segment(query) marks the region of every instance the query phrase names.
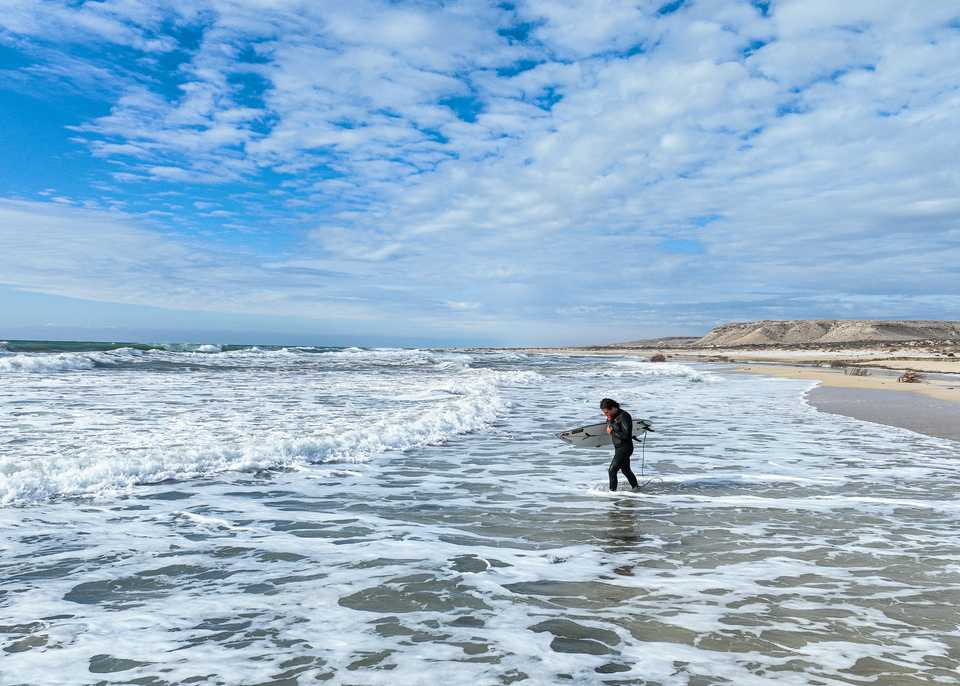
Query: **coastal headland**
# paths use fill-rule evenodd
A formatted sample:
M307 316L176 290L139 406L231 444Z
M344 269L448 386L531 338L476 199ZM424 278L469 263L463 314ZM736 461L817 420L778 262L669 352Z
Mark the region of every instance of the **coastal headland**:
M793 320L726 324L715 328L703 337L671 337L578 347L511 349L520 352L645 356L655 360L683 363L718 363L732 366L729 371L817 381L819 386L808 394L808 401L822 411L895 426L960 441L960 398L960 322L944 321L833 320Z

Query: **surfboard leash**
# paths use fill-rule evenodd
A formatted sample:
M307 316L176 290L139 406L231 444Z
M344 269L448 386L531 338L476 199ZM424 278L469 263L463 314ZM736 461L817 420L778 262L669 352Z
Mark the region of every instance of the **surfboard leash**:
M642 457L641 462L641 478L645 478L644 470L645 468L645 443L647 432L652 430L647 428L643 433L643 437L641 441L641 453ZM655 480L659 481L663 484L663 480L659 477L653 477L637 487L639 490L645 487ZM636 440L636 437L632 437Z

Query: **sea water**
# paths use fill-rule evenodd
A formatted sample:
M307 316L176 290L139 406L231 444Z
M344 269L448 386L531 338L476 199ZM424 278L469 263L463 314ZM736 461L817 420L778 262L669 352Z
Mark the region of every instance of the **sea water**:
M5 345L0 352L0 684L352 684L634 684L692 686L719 684L954 684L959 680L960 466L957 443L817 412L803 401L809 382L734 374L719 367L647 362L644 358L370 349L60 348ZM632 462L644 486L640 492L607 491L608 449L573 448L555 438L557 432L602 420L597 403L609 396L656 428Z

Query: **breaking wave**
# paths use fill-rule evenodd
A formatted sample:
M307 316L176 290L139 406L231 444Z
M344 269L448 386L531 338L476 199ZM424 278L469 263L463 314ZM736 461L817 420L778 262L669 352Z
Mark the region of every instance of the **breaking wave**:
M323 385L333 400L318 399L315 374L277 375L274 370L232 369L202 373L159 374L141 370L131 375L90 377L91 394L114 395L118 398L142 396L135 407L103 406L102 400L83 410L54 408L25 417L18 428L23 444L0 454L0 505L25 504L66 496L92 495L170 479L188 479L220 472L304 467L311 464L366 462L377 454L441 444L455 436L484 429L506 413L509 407L501 391L507 386L536 384L538 374L526 371L457 370L435 369L429 374L414 372L386 381L355 369L355 379L345 379L343 374ZM99 363L93 357L48 355L30 362L38 369L89 369ZM211 406L209 397L232 398L231 402ZM60 388L70 389L70 379L63 377ZM376 380L380 393L370 393ZM257 375L257 383L250 385L250 375Z

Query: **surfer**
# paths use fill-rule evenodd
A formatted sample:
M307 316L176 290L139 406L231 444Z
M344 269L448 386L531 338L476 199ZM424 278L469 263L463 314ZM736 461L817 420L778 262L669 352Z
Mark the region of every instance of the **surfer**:
M630 457L633 453L633 435L632 418L630 414L621 409L618 402L605 397L600 404L601 410L607 418L607 433L611 436L615 450L613 458L608 468L609 480L609 491L616 491L618 486L617 472L621 470L633 489L638 489L638 480L630 468Z

